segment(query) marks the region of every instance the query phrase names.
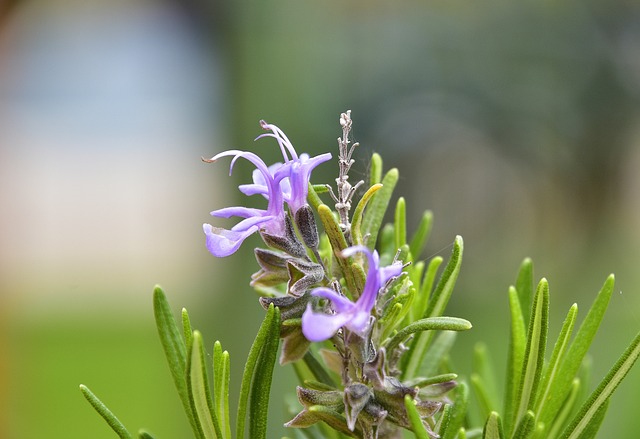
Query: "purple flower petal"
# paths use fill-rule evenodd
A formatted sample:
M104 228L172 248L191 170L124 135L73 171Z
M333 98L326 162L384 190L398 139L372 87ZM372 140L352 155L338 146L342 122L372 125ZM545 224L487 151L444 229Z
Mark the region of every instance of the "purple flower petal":
M245 231L238 232L220 228L215 228L208 224L203 224L203 230L206 236L206 246L210 253L217 257L225 257L235 253L246 238L257 231L259 227L255 226L251 227Z
M304 335L309 341L318 342L326 340L332 337L337 331L341 327L347 323L351 316L347 314L334 314L332 315L313 312L309 303L306 309L302 316L302 331Z

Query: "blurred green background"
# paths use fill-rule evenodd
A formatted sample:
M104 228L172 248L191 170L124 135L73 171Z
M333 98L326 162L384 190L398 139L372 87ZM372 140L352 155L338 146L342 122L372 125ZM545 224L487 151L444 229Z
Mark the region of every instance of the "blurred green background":
M301 152L335 151L339 112L352 109L355 140L361 142L351 179L365 176L371 152L381 152L387 167L398 166L402 179L396 193L407 197L411 228L426 207L435 211L435 227L425 256L448 255L455 234L465 237L465 261L448 313L472 320L475 329L461 336L453 360L463 373L469 371L473 343L485 339L501 372L507 343L507 291L524 256L533 257L537 277L547 276L551 287L551 337L555 337L569 305L578 301L582 317L609 272L616 273L616 291L593 350L595 380L600 378L640 328L640 104L640 3L630 0L420 1L166 0L4 0L0 10L0 438L113 438L113 434L82 398L77 385L86 384L103 399L132 431L144 426L162 438L191 437L156 337L151 308L152 285L161 283L177 313L184 305L210 347L217 338L232 355L232 387L237 389L244 359L263 314L247 281L256 267L249 242L233 257L216 261L205 249L201 227L213 209L243 202L234 187L249 176L250 167L241 165L230 179L225 165L204 165L199 159L228 148L258 149L268 163L279 153L267 140L254 144L262 118L281 127ZM632 438L640 426L634 402L640 389L640 372L634 369L611 403L600 437ZM291 369L276 369L271 437L279 437L286 416L280 396L294 393ZM314 174L314 182L334 181L337 167L325 163Z

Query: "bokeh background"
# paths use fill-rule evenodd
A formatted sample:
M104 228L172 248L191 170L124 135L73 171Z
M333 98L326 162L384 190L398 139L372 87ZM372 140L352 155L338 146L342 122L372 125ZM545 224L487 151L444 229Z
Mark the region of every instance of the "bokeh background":
M190 437L156 335L150 303L153 284L163 285L176 312L186 306L209 346L218 338L230 352L233 365L232 387L237 390L244 359L263 314L247 281L256 268L249 241L236 256L216 261L205 249L201 226L210 210L242 202L235 186L249 175L249 166L240 166L230 179L225 165L205 165L199 159L228 148L258 148L267 161L276 159L278 150L267 141L253 144L260 118L280 125L301 152L335 151L340 111L352 109L355 140L361 142L351 179L365 176L371 152L382 153L386 167L400 167L401 181L396 193L407 197L411 229L425 208L435 211L435 227L425 256L448 255L456 233L466 238L463 268L448 313L472 320L475 329L461 336L453 359L463 373L469 371L472 345L485 339L498 371L502 372L507 342L507 292L525 255L534 259L536 279L548 277L552 296L551 337L555 337L569 305L578 301L582 317L608 274L616 273L616 292L593 348L594 381L600 378L640 328L640 3L630 0L420 1L168 0L2 0L0 8L0 438L110 438L114 435L83 399L77 385L85 383L101 397L133 432L142 426L164 438ZM634 369L611 403L600 437L633 437L640 427L636 406L640 371ZM276 369L275 394L294 394L291 369ZM281 435L285 403L272 399L272 438ZM337 169L326 163L314 173L314 182L333 181Z

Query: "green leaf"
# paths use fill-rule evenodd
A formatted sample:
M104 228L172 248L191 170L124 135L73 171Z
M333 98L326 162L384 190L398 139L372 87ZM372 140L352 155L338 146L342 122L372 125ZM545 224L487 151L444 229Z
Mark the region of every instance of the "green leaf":
M236 439L243 439L244 437L246 415L247 413L247 405L252 384L252 381L262 348L268 343L268 340L271 335L273 323L276 318L276 309L271 303L265 317L259 329L255 339L250 349L243 374L240 391L236 423Z
M414 305L412 308L412 321L423 317L426 313L427 306L433 287L433 286L438 269L443 261L443 257L437 256L430 260L422 281L420 284L420 289L415 299Z
M485 439L504 439L504 434L500 417L497 412L491 412L485 424L483 431L482 438Z
M396 248L400 248L405 245L407 240L406 225L406 203L404 197L399 197L397 201L396 206L394 218L395 230L395 238Z
M546 436L539 435L537 436L546 439L555 439L565 427L566 423L570 416L579 398L579 394L581 390L581 387L585 387L579 378L575 378L572 383L569 394L565 400L559 412L554 419L552 424L546 428Z
M310 205L317 211L318 207L322 204L322 200L319 198L318 193L327 192L328 188L324 185L313 185L309 183L308 188L309 186L307 200Z
M598 329L608 305L615 283L614 275L610 275L605 282L592 305L588 313L577 332L573 341L567 352L553 381L549 384L554 390L554 398L549 401L543 406L538 414L538 421L546 425L550 425L571 388L571 384L585 356Z
M457 236L454 243L451 257L441 276L432 298L428 303L427 309L424 315L426 318L441 316L450 298L459 273L462 260L463 250L463 242L462 237ZM433 336L433 333L429 332L415 337L408 352L403 357L403 379L410 379L415 376L421 362Z
M474 348L474 369L481 380L487 406L486 416L492 411L497 410L499 398L493 373L494 369L489 357L487 354L487 347L482 343L477 343Z
M383 163L380 155L374 152L371 158L370 171L370 182L369 186L372 186L376 184L379 184L382 178Z
M533 261L529 258L525 258L521 264L518 274L515 287L518 293L521 306L524 313L524 318L525 324L528 328L529 322L529 314L533 297L534 291L533 268Z
M371 251L375 248L379 232L383 219L399 177L398 169L394 168L387 172L382 181L383 188L378 191L378 195L370 202L363 219L362 228L362 232L363 236L369 235L367 242L367 246Z
M411 426L415 436L418 439L429 439L429 435L424 425L417 409L414 400L408 393L404 398L404 403Z
M318 214L323 225L332 247L335 259L340 267L349 290L355 300L362 291L364 284L364 278L354 274L352 266L352 257L343 257L341 253L348 245L343 233L340 228L339 224L330 208L323 204L318 207Z
M525 439L529 438L532 434L534 430L535 426L535 414L529 409L522 418L519 423L513 435L513 439Z
M415 333L434 330L449 331L461 331L470 329L472 326L470 322L464 319L452 317L430 317L411 323L396 333L390 340L387 345L387 350L390 355L398 345L410 335Z
M177 325L168 302L164 293L160 287L156 285L153 296L154 314L159 336L169 367L173 379L187 417L194 432L197 436L199 430L192 410L186 380L186 362L187 350L186 345L181 336L181 332Z
M199 331L193 331L193 341L188 363L188 371L187 379L189 387L189 392L193 411L200 428L202 435L205 439L215 439L221 437L220 428L213 409L213 404L210 392L205 361L206 356L204 352L202 337Z
M550 385L554 380L555 376L559 373L560 365L568 346L577 315L577 304L573 304L570 309L564 322L557 340L549 363L545 368L540 386L540 391L535 405L534 412L539 413L541 406L547 403L547 401L553 398L554 389Z
M138 432L138 439L155 439L153 435L146 431L142 430Z
M315 379L320 382L332 388L337 387L334 381L323 366L321 365L312 353L309 350L303 357L304 362Z
M469 392L468 386L463 382L458 384L457 388L453 391L453 404L447 429L443 436L443 439L455 439L464 423L467 412Z
M457 336L457 332L453 331L441 331L436 337L428 349L424 359L419 368L418 375L423 376L430 376L437 373L439 371L444 359L445 359L453 346Z
M258 363L259 367L255 368L253 380L251 385L249 411L249 437L252 439L265 439L267 434L267 429L269 398L274 366L276 361L279 341L280 319L280 310L276 308L266 340L260 352Z
M526 416L528 410L532 408L534 404L537 390L539 384L543 366L548 328L549 298L549 288L546 279L542 279L538 285L537 291L534 300L530 322L527 344L524 357L524 361L517 400L519 405L513 425L518 425L522 418Z
M183 334L187 351L191 350L191 345L193 341L193 331L188 313L186 309L182 307L182 314Z
M445 404L442 409L440 418L436 425L436 430L440 436L444 436L448 430L449 432L452 410L452 404Z
M428 210L424 212L420 222L410 242L410 251L414 261L419 259L423 251L431 231L433 223L433 213Z
M611 395L633 366L640 355L640 332L627 348L587 400L578 413L561 436L562 438L575 439L579 438L584 432L600 424L601 420L597 419L599 415L599 411L605 407Z
M524 361L524 355L526 347L526 331L525 322L520 303L519 295L517 291L514 287L510 287L508 295L510 305L511 321L510 340L508 349L504 409L504 414L506 422L505 426L507 431L511 431L514 413L517 408L517 394L520 384L522 368Z
M231 439L231 435L229 401L230 362L230 356L227 350L223 351L220 342L216 341L214 345L213 361L214 383L213 381L214 393L215 412L217 418L221 424L222 439Z
M80 385L80 390L83 395L98 413L107 423L116 434L122 439L132 439L132 435L119 420L106 406L98 397L93 394L89 388L83 385Z
M384 186L378 183L371 186L359 201L355 209L352 217L351 232L351 236L353 245L363 245L363 238L361 229L364 210L368 203L376 192Z

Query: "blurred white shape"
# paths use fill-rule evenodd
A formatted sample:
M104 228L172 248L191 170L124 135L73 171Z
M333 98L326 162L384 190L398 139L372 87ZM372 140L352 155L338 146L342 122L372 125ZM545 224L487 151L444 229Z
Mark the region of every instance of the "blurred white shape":
M208 219L208 212L216 206L212 171L199 161L200 156L212 154L210 139L223 140L216 124L220 98L217 88L222 83L213 48L204 44L182 14L162 2L95 2L44 0L29 2L18 8L1 35L5 50L0 57L0 294L31 304L74 304L64 299L73 298L81 305L89 302L93 292L108 292L116 304L124 296L147 303L152 284L177 285L201 280L207 255L200 225Z

